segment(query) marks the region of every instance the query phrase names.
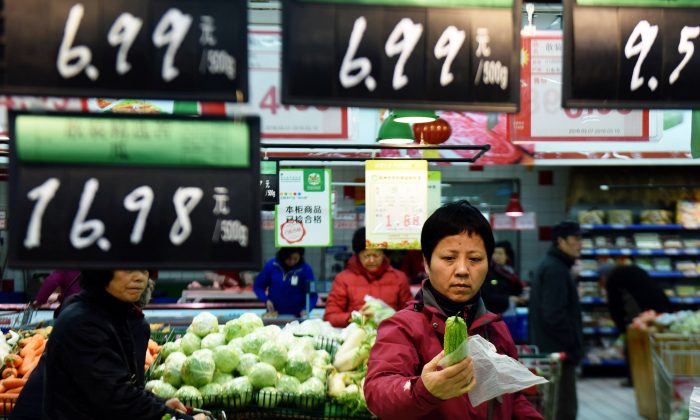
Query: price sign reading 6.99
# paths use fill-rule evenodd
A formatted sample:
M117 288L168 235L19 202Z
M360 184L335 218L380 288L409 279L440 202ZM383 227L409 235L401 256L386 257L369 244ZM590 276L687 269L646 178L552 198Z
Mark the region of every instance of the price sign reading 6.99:
M700 3L684 0L671 2L647 0L565 0L565 37L563 101L566 107L689 108L698 108L700 104L700 60L695 50L700 44Z
M91 1L67 0L24 0L5 2L6 69L2 92L24 94L65 96L136 97L205 100L246 101L247 95L247 2L239 0L209 0L193 2L173 0L95 0Z

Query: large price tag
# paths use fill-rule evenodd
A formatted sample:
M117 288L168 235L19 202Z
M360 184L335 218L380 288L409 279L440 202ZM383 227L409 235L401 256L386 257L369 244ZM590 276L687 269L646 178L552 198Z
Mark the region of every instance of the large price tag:
M700 82L697 77L700 68L695 49L700 37L700 8L697 2L689 1L630 0L565 0L565 39L563 100L565 107L650 108L698 108L700 104Z
M259 145L259 124L257 119L240 122L202 118L195 120L175 117L119 116L74 114L45 116L11 112L10 206L10 265L22 267L72 267L95 268L145 267L162 268L254 268L260 265L260 242Z
M518 55L521 1L517 0L482 1L474 0L402 0L369 2L353 0L330 1L318 0L286 0L283 9L283 102L293 104L352 105L374 107L410 106L434 109L496 111L514 112L518 106Z
M245 101L247 97L247 2L242 0L206 0L197 2L176 0L97 0L86 2L71 0L22 0L6 2L4 11L6 44L5 59L6 72L1 90L7 93L40 95L144 98Z
M521 112L508 116L512 142L519 143L554 141L649 141L649 118L648 111L636 111L621 109L566 109L561 107L562 60L563 50L562 33L558 31L541 31L535 34L522 36L521 65Z

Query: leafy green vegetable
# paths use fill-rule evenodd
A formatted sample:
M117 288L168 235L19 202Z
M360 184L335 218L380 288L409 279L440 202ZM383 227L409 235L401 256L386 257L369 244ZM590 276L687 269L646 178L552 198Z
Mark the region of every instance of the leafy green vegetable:
M295 377L301 381L305 381L311 377L312 373L312 366L308 359L304 354L295 351L290 353L288 357L287 364L285 368L285 373Z
M218 321L216 316L208 312L202 312L194 317L191 325L193 333L202 338L212 333L217 333L219 328Z
M265 362L270 364L278 370L281 370L285 365L287 361L287 348L281 345L274 341L266 341L261 347L258 355L261 362Z
M157 384L153 389L152 392L156 395L162 398L167 399L173 398L178 390L174 386L168 383Z
M182 338L181 342L181 346L182 352L186 355L190 355L201 348L201 338L197 335L193 333L186 333Z
M243 376L247 376L250 372L256 363L258 363L258 355L246 353L241 355L239 363L237 367L237 371Z
M235 347L226 345L222 345L213 349L213 355L216 367L220 371L229 374L235 370L239 363L242 353Z
M226 406L234 408L238 408L248 405L252 399L253 389L248 377L242 376L234 379L222 385L222 392L224 396L224 401Z
M147 391L152 392L153 389L156 385L161 384L164 382L160 380L151 380L145 383L144 389Z
M181 341L177 341L175 342L167 342L162 346L161 351L163 358L167 358L171 353L178 352L182 351L180 345Z
M185 360L181 370L182 378L185 384L196 387L200 387L211 382L212 381L215 368L215 363L210 350L201 350L196 352Z
M165 368L164 364L161 364L155 368L152 373L151 376L153 379L162 379Z
M325 397L325 386L318 378L311 378L301 384L300 389L300 394L297 400L297 405L305 409L313 408L323 404Z
M222 384L222 385L233 380L234 378L233 374L221 372L217 370L214 373L212 381L213 383Z
M254 388L261 389L267 387L273 387L277 385L277 372L273 366L267 363L260 362L255 364L249 374L247 375Z
M202 407L203 403L203 399L201 394L197 388L193 386L188 385L184 385L175 393L174 397L179 399L185 405L193 407L198 408Z
M182 367L187 357L185 354L178 352L174 352L169 355L164 364L164 369L162 378L164 382L168 383L175 387L179 387L182 383L181 372Z
M212 350L216 347L226 344L225 335L218 333L213 333L208 335L202 339L201 344L201 348L203 349L207 348Z
M271 409L276 407L281 401L282 397L274 387L265 387L260 390L258 394L257 400L257 404L259 407Z
M263 333L259 332L261 330L257 330L243 337L242 344L242 349L245 353L258 354L261 347L265 342L269 340Z
M223 388L221 384L214 383L210 383L198 388L201 394L205 403L208 404L215 404L222 400L221 399L223 394Z
M279 378L277 386L277 390L282 394L282 401L286 403L295 401L301 390L301 382L295 377L287 375L282 374Z

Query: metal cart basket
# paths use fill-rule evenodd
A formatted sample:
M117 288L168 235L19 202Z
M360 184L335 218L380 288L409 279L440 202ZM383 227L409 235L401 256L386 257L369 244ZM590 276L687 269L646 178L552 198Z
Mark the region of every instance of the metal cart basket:
M670 420L672 415L688 403L690 395L694 386L700 386L700 335L695 335L672 341L659 341L650 335L652 354L652 360L657 408L657 418L661 420Z
M519 361L534 373L547 379L550 382L543 384L534 386L524 390L523 393L526 397L542 415L545 420L550 420L555 418L560 387L562 357L562 353L540 353L536 346L517 346Z

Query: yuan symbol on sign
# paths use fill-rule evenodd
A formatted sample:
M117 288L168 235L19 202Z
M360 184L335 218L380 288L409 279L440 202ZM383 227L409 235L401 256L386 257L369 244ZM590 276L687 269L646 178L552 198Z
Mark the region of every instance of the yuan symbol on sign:
M508 67L503 65L501 61L483 60L491 56L491 50L489 45L490 39L488 28L477 28L476 40L477 42L476 56L480 59L475 80L475 85L479 85L482 80L485 85L499 85L502 90L508 89Z
M200 42L200 45L207 46L215 46L217 42L216 38L214 36L214 32L216 29L214 18L210 16L205 15L200 17L200 24L201 34L199 42Z
M230 208L228 208L227 203L229 199L228 193L228 189L225 187L215 187L214 189L215 193L213 197L215 201L215 206L212 212L216 215L228 215L230 212Z

